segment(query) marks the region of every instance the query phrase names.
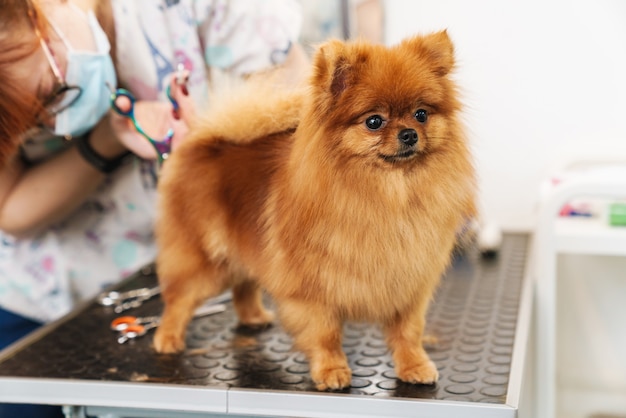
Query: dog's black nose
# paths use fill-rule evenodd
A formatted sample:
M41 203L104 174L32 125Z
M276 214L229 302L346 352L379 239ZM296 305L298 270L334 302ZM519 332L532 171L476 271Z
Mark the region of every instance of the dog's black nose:
M418 141L418 137L417 132L413 129L404 129L399 132L398 136L398 140L403 144L407 146L414 146Z

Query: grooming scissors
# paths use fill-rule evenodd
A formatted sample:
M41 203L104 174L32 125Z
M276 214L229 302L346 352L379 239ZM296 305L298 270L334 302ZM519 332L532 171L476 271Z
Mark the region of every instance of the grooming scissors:
M137 132L147 139L156 152L159 164L162 164L168 157L171 151L171 144L174 133L172 127L168 130L164 138L160 140L152 137L146 133L137 120L134 113L134 107L136 99L132 93L126 89L120 88L115 89L109 85L111 91L110 104L113 110L120 115L125 117L131 120ZM182 75L185 68L183 64L179 64L177 70L176 83L182 85L186 89L187 78ZM166 94L168 99L172 105L173 109L173 114L177 115L179 111L179 103L172 97L169 83L166 89ZM121 97L126 97L129 101L130 105L128 110L123 110L117 105L117 99Z
M147 139L156 152L158 161L161 165L167 158L171 150L171 143L174 133L173 129L170 128L163 139L159 140L152 137L145 132L139 124L135 117L134 111L134 107L136 100L133 94L127 90L122 88L118 88L116 89L111 89L110 104L114 111L123 116L131 120L137 132ZM121 97L125 97L130 101L130 108L126 111L122 110L116 103L117 99ZM171 97L169 94L169 87L168 90L168 97L177 110L178 104Z

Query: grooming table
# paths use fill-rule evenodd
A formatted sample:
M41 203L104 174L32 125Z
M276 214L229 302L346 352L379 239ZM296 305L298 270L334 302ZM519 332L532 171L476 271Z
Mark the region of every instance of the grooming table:
M0 353L0 402L65 404L66 415L73 417L190 417L244 416L319 417L518 417L531 309L531 287L525 273L530 237L526 234L505 234L501 250L496 258L484 259L472 250L456 256L438 290L428 316L427 334L436 338L426 348L441 373L437 385L414 385L403 383L396 378L391 357L379 328L368 324L350 323L345 326L343 345L353 371L352 387L340 392L317 392L310 379L307 361L301 353L292 350L292 341L277 324L264 330L240 329L230 301L225 312L195 319L189 327L186 352L179 355L157 355L151 347L153 332L118 345L117 334L109 329L111 321L118 316L112 309L90 301L66 317L43 328ZM121 282L115 289L123 290L155 285L158 279L150 266ZM156 297L125 314L144 316L160 314L162 302Z

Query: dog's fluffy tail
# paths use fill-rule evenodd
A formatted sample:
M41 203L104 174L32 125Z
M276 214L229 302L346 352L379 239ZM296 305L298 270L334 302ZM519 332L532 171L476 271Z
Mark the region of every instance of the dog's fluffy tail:
M280 70L270 73L257 75L243 80L243 79L226 76L213 77L212 87L209 92L209 106L200 112L190 127L189 137L185 141L193 142L197 141L226 140L230 142L243 143L249 142L257 138L297 127L300 120L304 89L300 87L286 86L281 80Z

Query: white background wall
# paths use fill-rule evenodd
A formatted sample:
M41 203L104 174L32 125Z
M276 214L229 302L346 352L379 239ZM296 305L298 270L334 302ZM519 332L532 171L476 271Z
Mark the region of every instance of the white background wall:
M385 42L392 45L408 35L446 28L456 45L458 69L456 76L461 86L466 107L466 118L480 179L482 211L486 219L497 223L507 230L530 230L534 224L534 210L538 197L540 183L561 162L580 156L603 154L626 156L626 1L618 0L455 0L385 0Z

